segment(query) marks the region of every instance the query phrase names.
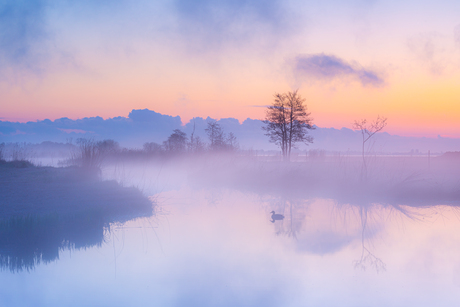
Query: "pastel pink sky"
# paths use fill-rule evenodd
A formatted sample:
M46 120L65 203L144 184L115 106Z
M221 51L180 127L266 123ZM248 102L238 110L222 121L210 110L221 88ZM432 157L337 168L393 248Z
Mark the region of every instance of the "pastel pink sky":
M133 109L149 109L168 115L179 115L184 124L194 117L236 118L242 121L247 118L264 119L264 105L270 104L274 93L297 89L306 100L315 124L321 127L351 128L353 121L362 118L373 119L380 115L388 118L387 132L399 135L460 137L460 4L453 1L408 1L403 4L389 1L329 1L308 5L300 1L284 2L273 0L262 3L255 1L197 1L192 4L184 0L153 3L145 1L116 1L111 4L68 3L50 6L46 1L7 2L11 9L0 26L4 30L0 37L4 43L0 49L0 90L1 120L22 122L67 117L74 119L95 116L109 117L126 116Z

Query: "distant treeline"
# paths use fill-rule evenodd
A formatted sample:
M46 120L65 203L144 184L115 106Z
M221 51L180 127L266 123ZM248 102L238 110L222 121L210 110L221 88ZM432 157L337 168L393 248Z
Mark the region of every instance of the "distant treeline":
M239 145L237 140L232 132L226 133L220 125L215 121L209 121L205 130L208 140L206 141L195 135L195 128L189 136L179 129L174 129L169 137L161 144L153 142L146 142L141 149L134 149L122 148L117 141L109 139L98 141L93 138L79 138L75 140L69 139L67 143L43 142L40 144L16 143L0 144L0 160L19 161L25 160L32 161L36 158L54 157L64 159L61 164L80 166L86 168L99 168L104 160L110 158L135 158L168 157L191 154L214 153L235 153L239 151Z

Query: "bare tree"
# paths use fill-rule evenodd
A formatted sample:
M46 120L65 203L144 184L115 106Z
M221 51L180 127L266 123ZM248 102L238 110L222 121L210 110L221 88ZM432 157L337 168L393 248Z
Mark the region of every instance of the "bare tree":
M208 136L210 143L209 148L210 146L210 150L220 150L224 149L225 146L224 133L221 127L217 122L213 120L214 121L208 121L207 126L205 130Z
M234 151L238 150L239 146L236 136L231 132L226 135L225 141L227 149L230 151Z
M160 144L153 142L147 142L143 144L143 147L144 151L150 154L157 153L161 153L163 149L162 148Z
M365 176L367 172L367 166L365 156L365 145L373 135L382 130L387 124L387 118L378 116L376 120L368 124L366 119L359 120L355 120L353 125L353 129L361 132L362 136L362 158L363 160L361 176Z
M189 144L189 146L190 152L195 153L199 153L204 152L206 148L206 144L203 142L199 136L195 136L192 143L192 140Z
M212 151L236 151L239 146L235 135L231 132L228 134L225 133L222 128L215 120L212 120L207 122L208 126L205 130L208 136L210 143L208 148Z
M205 149L205 144L202 142L200 137L199 136L195 136L195 121L194 119L193 125L193 129L190 137L190 141L188 144L188 149L190 153L194 153L203 152Z
M299 142L307 144L313 142L313 138L308 135L308 129L314 129L312 124L311 113L307 113L307 108L305 104L305 99L300 96L297 91L280 94L278 93L274 95L275 99L272 105L268 107L264 121L265 126L262 128L266 131L265 135L269 136L269 141L280 146L285 162L290 160L291 149Z
M177 152L178 153L185 152L186 149L187 139L186 133L185 133L178 129L174 129L172 134L168 137L168 140L164 142L165 147L167 151Z

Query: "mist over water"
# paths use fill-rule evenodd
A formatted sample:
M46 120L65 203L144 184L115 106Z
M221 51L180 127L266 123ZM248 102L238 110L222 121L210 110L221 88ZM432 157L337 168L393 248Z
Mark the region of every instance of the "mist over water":
M36 306L128 305L191 306L430 306L438 305L453 306L460 300L460 263L458 258L460 234L458 159L442 157L395 157L368 156L366 172L362 171L362 158L358 156L301 156L289 163L279 161L279 157L232 154L208 154L171 157L166 159L106 159L99 174L103 180L115 180L122 188L135 187L154 202L154 216L128 221L101 225L87 243L73 243L56 246L55 255L22 270L4 268L0 275L0 296L7 305L24 306L32 303ZM2 233L2 240L19 241L18 229ZM58 242L73 242L65 237L52 236ZM273 213L285 217L274 220ZM42 240L48 240L40 233Z

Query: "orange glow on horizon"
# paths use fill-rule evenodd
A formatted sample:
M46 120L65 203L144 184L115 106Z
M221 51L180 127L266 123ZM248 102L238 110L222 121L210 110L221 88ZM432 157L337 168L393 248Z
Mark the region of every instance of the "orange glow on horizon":
M10 88L2 98L9 103L2 107L2 120L23 122L66 117L73 119L100 116L105 119L119 116L126 117L132 109L149 109L162 114L181 117L184 124L194 117L209 117L217 119L233 117L242 122L247 118L263 119L265 114L264 106L272 103L274 92L282 92L291 90L287 82L276 79L265 79L260 76L226 76L229 83L224 86L219 86L210 74L190 78L187 71L177 77L177 83L171 83L156 74L147 74L134 77L134 72L127 68L123 73L90 76L74 74L61 74L36 83L31 83L21 88ZM404 136L419 136L434 137L441 135L460 137L460 88L457 81L460 76L434 77L421 74L417 76L393 76L384 88L367 88L358 83L314 84L302 87L299 92L304 97L315 124L320 127L350 128L355 120L365 118L372 121L378 115L388 117L388 125L384 131Z

